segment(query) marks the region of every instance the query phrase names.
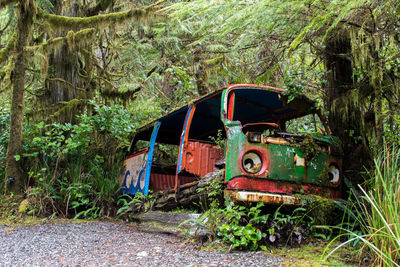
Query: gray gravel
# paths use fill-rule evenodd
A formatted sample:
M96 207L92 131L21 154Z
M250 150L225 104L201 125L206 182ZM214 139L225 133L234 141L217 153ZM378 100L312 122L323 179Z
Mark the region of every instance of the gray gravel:
M0 225L0 266L272 266L278 265L283 259L271 257L263 252L224 253L201 251L190 245L184 244L182 239L170 235L142 232L137 230L134 226L124 225L108 222L95 222L91 223L52 224L36 226L23 226L8 228Z

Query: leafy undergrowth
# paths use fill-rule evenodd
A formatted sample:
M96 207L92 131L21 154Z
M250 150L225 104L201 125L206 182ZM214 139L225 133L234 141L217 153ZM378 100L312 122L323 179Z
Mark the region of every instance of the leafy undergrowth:
M336 204L330 200L315 196L307 196L300 207L272 206L260 203L251 205L237 205L227 200L224 205L217 205L217 200L211 203L208 210L204 211L203 215L196 219L190 219L184 222L190 225L186 236L193 243L197 243L199 249L225 251L223 252L257 250L261 253L265 253L271 256L278 256L284 258L283 266L318 266L322 265L337 266L357 266L360 262L359 247L349 246L343 246L333 255L326 257L330 252L326 249L330 240L337 234L334 227L328 225L338 225L342 212ZM337 247L341 244L337 242Z
M84 223L89 222L88 220L76 219L72 219L49 217L40 217L26 214L26 201L20 196L10 195L12 196L0 196L0 226L8 226L2 230L9 231L15 230L11 227L20 226L31 226L45 224L50 223L54 224L57 223Z

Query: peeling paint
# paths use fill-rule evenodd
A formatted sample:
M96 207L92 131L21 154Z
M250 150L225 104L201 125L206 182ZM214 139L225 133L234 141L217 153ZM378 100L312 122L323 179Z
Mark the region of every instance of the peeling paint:
M226 133L225 154L225 180L227 184L227 190L236 194L237 198L270 203L294 203L293 194L316 194L321 196L338 197L340 192L338 188L342 176L340 143L337 137L315 133L304 135L283 132L285 128L285 122L305 115L314 113L321 114L316 108L315 103L303 96L298 96L289 103L284 95L279 95L283 90L270 87L245 84L225 87L202 98L193 101L188 105L176 110L158 120L163 123L160 129L162 135L156 138L169 144L180 145L180 152L176 170L175 189L180 185L178 174L184 169L189 173L200 177L214 167L206 162L215 162L219 158L211 145L202 145L209 141L207 134L211 131L214 135L219 128L224 128ZM137 172L140 167L136 167L123 179L121 184L127 187L133 187L132 180L139 176ZM150 130L147 126L142 129L145 133L137 135L141 138L149 137ZM151 172L153 179L163 174L171 176L173 173L162 173L158 174ZM147 160L146 178L151 166L151 160ZM190 138L196 139L196 146L189 142ZM206 133L204 128L211 125L215 129L208 128ZM215 123L215 118L220 118L222 122ZM196 137L191 136L195 130ZM183 122L183 130L179 127ZM331 134L328 128L327 133ZM131 178L130 174L135 173ZM204 148L204 153L200 151Z

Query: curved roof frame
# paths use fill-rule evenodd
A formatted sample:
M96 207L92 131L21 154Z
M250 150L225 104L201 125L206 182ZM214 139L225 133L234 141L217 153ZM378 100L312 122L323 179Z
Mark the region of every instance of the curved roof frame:
M247 123L266 122L274 123L278 121L283 121L315 112L318 114L315 102L302 95L298 95L289 102L286 90L268 86L249 84L234 84L223 87L216 91L196 99L185 105L176 109L160 118L144 125L137 130L134 140L150 140L153 127L157 122L161 122L161 126L158 133L157 142L162 143L179 144L187 112L191 107L195 106L195 110L190 125L190 138L200 140L209 140L208 137L217 133L219 129L224 129L223 121L227 112L229 103L228 98L232 92L235 96L235 107L232 119L240 121L243 125Z

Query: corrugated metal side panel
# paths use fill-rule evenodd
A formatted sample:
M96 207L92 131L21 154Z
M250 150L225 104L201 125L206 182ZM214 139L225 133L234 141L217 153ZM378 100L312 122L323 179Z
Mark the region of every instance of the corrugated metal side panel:
M172 188L175 186L175 174L163 174L151 173L150 176L150 181L149 188L154 191L158 191L167 189ZM180 178L180 185L181 185L192 182L196 180L196 177L183 176L179 176Z
M215 170L215 163L223 157L223 153L217 148L212 144L190 141L184 149L183 155L182 170L186 170L188 172L199 176L200 177L204 177L206 174Z

